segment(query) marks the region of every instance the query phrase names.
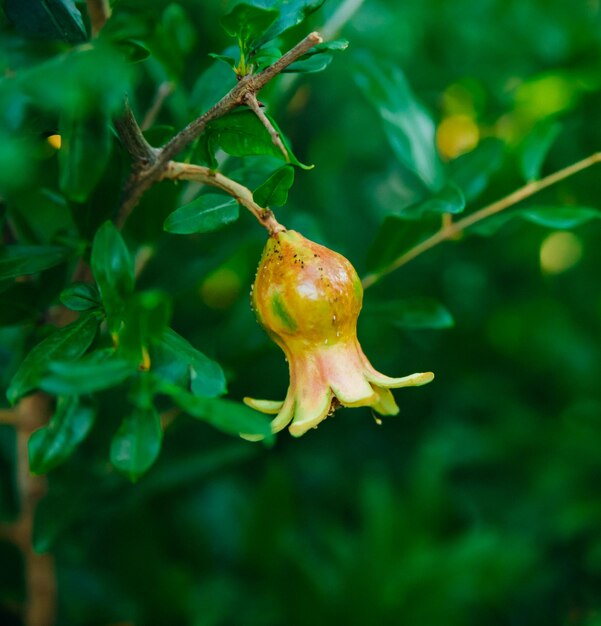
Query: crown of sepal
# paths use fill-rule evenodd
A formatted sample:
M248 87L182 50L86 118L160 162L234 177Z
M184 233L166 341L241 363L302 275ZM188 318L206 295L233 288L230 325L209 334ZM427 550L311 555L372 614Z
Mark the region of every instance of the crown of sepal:
M307 239L295 231L281 231L270 236L262 255L253 287L251 301L259 323L284 352L290 368L290 383L285 400L281 402L244 398L246 404L262 412L276 415L271 424L274 434L288 426L292 435L299 436L317 425L341 405L349 407L369 406L382 415L395 415L399 410L390 388L424 385L435 377L431 372L414 374L400 378L391 378L376 371L365 356L357 339L356 326L362 304L363 290L359 277L350 262L340 254Z

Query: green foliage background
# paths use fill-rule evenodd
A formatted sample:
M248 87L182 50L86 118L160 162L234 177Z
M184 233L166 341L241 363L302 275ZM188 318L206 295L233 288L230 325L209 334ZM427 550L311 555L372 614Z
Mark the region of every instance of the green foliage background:
M379 370L394 376L433 369L437 379L428 387L396 393L402 414L377 426L367 409L342 410L298 441L282 433L271 447L231 437L247 414L211 398L222 390L213 360L224 369L229 398L284 396L288 373L282 354L255 323L247 297L266 234L247 212L218 232L184 235L163 232L166 216L193 198L188 186L164 182L148 191L122 231L129 253L150 255L124 314L144 321L128 345L135 354L143 337L161 337L167 323L206 357L176 344L216 387L196 394L197 404L166 427L160 454L152 446L120 464L119 447L131 432L160 447L156 413L170 405L132 377L127 360L106 362L103 353L76 366L81 379L66 378L64 361L38 376L44 389L58 393L68 384L95 396L95 424L87 404L63 406L61 415L78 412L77 446L70 458L47 463L43 441L37 459L50 487L35 516L34 545L55 556L59 588L59 626L129 622L139 625L391 624L426 625L596 625L601 623L601 393L600 191L599 170L590 169L534 197L519 208L566 208L583 253L577 264L556 275L541 271L540 250L551 229L521 219L496 224L490 236L472 234L436 247L367 290L359 331L363 349ZM601 144L601 9L595 0L366 0L338 34L351 42L321 74L283 74L260 93L301 163L316 164L312 171L297 168L287 204L275 211L280 222L346 255L362 276L378 268L440 223L440 212L461 212L464 204L452 182L463 188L467 214L521 186L526 175L551 172L596 151ZM235 42L218 25L230 6L224 2L118 0L98 43L82 54L87 25L68 19L63 42L14 30L16 2L5 2L0 43L0 174L5 244L30 247L2 253L0 307L0 380L6 389L22 360L50 331L43 312L58 306L79 254L88 257L95 235L114 253L110 228L101 225L115 214L129 161L108 121L121 110L125 92L141 120L161 82L176 86L147 137L156 146L209 107L236 82L231 68L207 54L223 52ZM481 130L477 149L443 165L420 121L432 119L436 125L453 114L467 115ZM17 608L25 593L20 554L8 543L0 543L0 623L20 624ZM17 517L14 430L0 426L0 522ZM253 190L283 163L274 156L228 157L223 169ZM330 0L317 12L282 36L281 51L327 23L341 3ZM95 272L100 288L131 297L127 250L102 284L99 256ZM99 298L94 290L68 295L74 309ZM206 155L202 142L183 156L199 163ZM56 153L44 137L61 133L64 146ZM56 3L79 8L86 22L85 3ZM19 274L32 274L30 282L14 282ZM110 345L96 339L98 354Z

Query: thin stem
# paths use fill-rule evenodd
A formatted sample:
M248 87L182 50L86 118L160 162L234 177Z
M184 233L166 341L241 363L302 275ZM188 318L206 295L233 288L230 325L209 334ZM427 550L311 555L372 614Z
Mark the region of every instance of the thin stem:
M265 227L271 235L286 230L276 219L272 211L257 204L254 200L251 191L242 185L218 172L213 171L206 167L202 166L170 161L162 177L163 179L197 181L221 189L230 195L251 212L261 225Z
M205 113L185 127L160 149L154 151L154 160L140 163L140 167L135 167L126 186L118 223L122 227L131 212L145 191L161 178L169 162L178 153L203 132L209 122L221 117L238 106L244 104L248 93L255 94L277 75L311 48L322 41L321 35L315 32L310 34L274 63L258 74L245 76L224 97ZM129 123L129 135L121 135L122 126L117 128L128 150L133 128L134 147L139 144L135 136L136 123L133 127L132 119L127 119L127 110L124 117ZM136 154L130 150L135 159Z
M324 25L321 31L324 40L328 40L335 36L341 29L353 16L360 8L363 4L365 0L344 0L330 18Z
M390 273L406 264L423 253L443 242L458 236L471 226L514 205L551 186L601 162L601 152L597 152L539 180L531 182L513 192L507 196L455 222L447 223L438 231L397 258L381 270L367 275L362 281L363 287L368 288Z
M87 7L92 31L92 36L96 37L111 15L111 9L109 4L109 0L86 0Z
M144 117L140 126L142 131L148 130L152 126L161 110L165 101L175 88L175 84L170 81L165 81L158 86L154 101Z
M273 143L282 153L286 161L289 162L290 160L288 152L281 139L279 132L274 127L270 120L267 117L261 105L257 99L254 93L248 93L245 98L245 102L258 118L269 133Z

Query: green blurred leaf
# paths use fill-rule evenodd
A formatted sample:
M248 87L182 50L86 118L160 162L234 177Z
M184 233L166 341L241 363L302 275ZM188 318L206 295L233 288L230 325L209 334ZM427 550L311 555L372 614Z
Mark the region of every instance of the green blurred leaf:
M302 58L287 67L283 71L283 73L315 73L320 72L327 68L333 59L333 56L328 54L321 54L314 56L310 56L306 58Z
M279 15L275 22L260 36L254 47L259 47L272 40L289 29L301 23L310 15L316 11L324 4L325 0L282 0L278 2L270 2L268 6L275 6L279 11Z
M272 441L273 437L269 420L264 416L240 403L229 400L210 398L205 398L191 394L174 385L167 383L159 383L158 391L170 396L181 409L190 415L207 422L216 428L228 434L235 435L245 434L250 435L262 435L266 441Z
M244 55L253 47L255 42L279 16L279 11L276 9L269 9L244 3L240 3L233 8L228 14L221 18L221 24L224 29L230 36L238 38Z
M236 84L236 78L233 72L221 62L217 62L211 64L205 71L200 74L193 87L190 96L190 106L193 115L197 115L206 111L212 106ZM232 48L228 48L222 56L231 57L234 53Z
M302 56L295 62L282 71L286 73L303 72L307 73L323 71L329 65L333 59L333 55L324 53L330 52L346 50L349 44L348 40L344 39L339 39L331 41L324 42L315 46Z
M123 311L125 301L134 289L134 264L126 245L121 235L110 221L106 221L97 231L92 245L91 266L93 274L98 286L107 315L111 332L116 331L121 323L119 318Z
M205 194L176 210L168 216L164 223L164 230L176 234L189 234L215 231L237 220L239 216L239 206L236 200L221 194Z
M366 261L367 271L374 271L384 267L408 250L418 244L440 227L440 217L435 222L431 220L408 220L395 216L388 216L383 222L379 229L374 241L369 248Z
M546 156L561 131L562 126L558 121L551 118L547 118L538 123L531 131L526 138L521 147L520 156L520 165L521 171L526 181L530 182L538 179Z
M135 407L130 415L125 418L112 440L110 450L110 458L113 466L133 481L138 480L152 465L158 457L161 448L163 435L159 414L153 406L148 407Z
M67 396L58 399L56 409L48 425L33 432L28 443L30 471L36 474L44 474L58 466L68 459L80 443L86 438L94 423L96 411L92 405L75 396Z
M252 155L271 155L283 159L283 155L279 148L275 146L268 131L252 111L248 109L239 109L210 123L206 131L214 142L230 155L240 157ZM312 166L307 166L300 163L293 154L283 134L273 119L266 114L268 118L280 136L290 158L291 163L305 169L311 169Z
M468 202L477 198L486 188L491 176L502 166L505 149L503 142L494 138L486 138L473 150L452 160L448 165L449 178L461 189L465 198Z
M166 293L156 290L137 293L126 302L123 318L123 326L119 333L119 347L135 359L139 360L143 358L143 351L148 345L150 341L157 339L165 332L171 316L171 299Z
M284 166L277 170L263 183L253 192L253 197L256 203L263 207L276 206L282 206L286 204L289 190L292 186L294 182L294 168L290 166Z
M419 178L430 191L438 191L444 183L444 175L441 162L436 148L434 123L430 115L416 99L402 71L398 66L365 55L356 59L355 81L380 115L387 138L398 160Z
M601 211L587 207L531 207L500 213L469 227L469 232L484 236L490 236L495 234L506 224L515 219L519 219L550 228L562 230L574 228L596 219L601 219Z
M209 53L209 57L210 57L224 63L229 67L233 69L237 67L237 60L230 56L213 53Z
M442 329L454 326L454 320L450 312L437 300L430 298L416 298L393 299L385 302L370 302L363 308L367 314L380 317L386 322L400 328L421 329Z
M207 357L195 348L185 339L171 329L167 329L158 341L155 341L151 353L152 373L168 382L179 383L187 387L191 383L192 394L206 397L214 397L226 393L226 383L224 374L219 364Z
M526 208L519 211L519 217L527 221L543 226L554 229L571 229L596 219L601 219L601 211L597 209L585 207L570 206L568 207L538 207Z
M50 336L33 348L26 357L12 379L7 392L7 397L13 405L20 397L37 387L53 361L74 361L83 355L94 339L101 319L97 313L90 313L81 316L78 320L56 331Z
M137 372L137 368L131 361L115 356L112 349L95 351L80 360L61 361L56 360L49 364L47 373L40 382L40 389L56 395L80 395L89 394L116 386Z
M5 0L4 9L8 18L13 24L18 32L28 36L49 39L59 39L72 44L82 43L88 39L81 14L73 0Z
M442 214L444 213L457 214L463 211L465 207L465 199L460 189L454 184L449 182L441 189L430 197L420 202L402 209L398 216L407 219L418 219L429 213Z
M120 49L131 63L137 63L145 60L149 57L151 53L147 46L141 42L133 39L122 39L116 43L117 48Z
M95 285L79 282L71 285L62 291L60 295L60 300L63 305L74 311L84 311L100 307L101 306L100 295Z
M68 114L62 115L59 130L62 140L62 144L58 153L60 170L60 177L59 182L61 191L68 197L73 200L81 203L87 200L90 194L101 178L109 159L112 145L109 129L109 117L98 112L85 118L75 118Z
M53 267L65 261L73 253L69 249L56 246L30 246L12 245L4 248L0 253L0 279L14 278L25 275L33 274Z

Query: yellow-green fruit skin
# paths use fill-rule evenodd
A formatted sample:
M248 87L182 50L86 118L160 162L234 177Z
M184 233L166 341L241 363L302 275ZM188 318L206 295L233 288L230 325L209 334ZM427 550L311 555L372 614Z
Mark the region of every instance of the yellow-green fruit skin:
M281 344L325 344L343 341L355 337L357 319L361 309L363 292L359 278L351 263L343 256L323 246L311 241L294 231L284 231L270 237L262 255L252 293L252 305L262 326Z

